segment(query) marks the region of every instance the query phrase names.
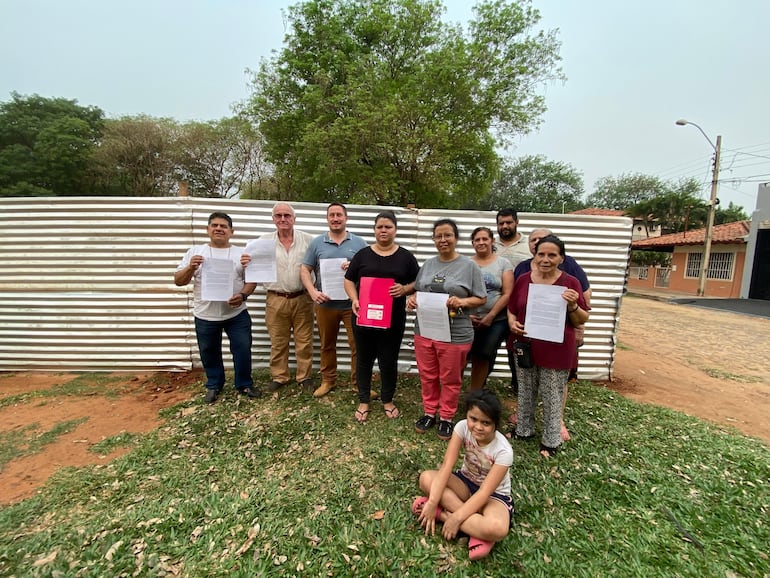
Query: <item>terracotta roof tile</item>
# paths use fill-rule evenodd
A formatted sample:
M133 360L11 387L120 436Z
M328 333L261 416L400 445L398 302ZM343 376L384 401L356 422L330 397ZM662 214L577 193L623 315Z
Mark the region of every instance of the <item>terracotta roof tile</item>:
M573 211L569 214L591 215L606 216L625 216L625 212L621 210L617 210L598 208L587 208Z
M705 241L705 228L670 234L658 237L639 240L632 243L632 248L644 248L692 245L702 245ZM712 233L712 243L729 244L746 244L750 228L750 221L738 221L714 226Z

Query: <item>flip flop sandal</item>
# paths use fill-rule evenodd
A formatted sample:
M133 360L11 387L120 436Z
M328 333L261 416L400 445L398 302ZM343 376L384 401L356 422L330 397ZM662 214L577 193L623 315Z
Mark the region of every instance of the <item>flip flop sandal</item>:
M477 538L471 537L468 544L469 559L473 561L486 557L491 552L494 542L483 540Z
M363 410L363 411L356 409L355 412L355 418L358 423L364 423L367 421L370 410Z
M424 506L428 502L428 497L422 496L418 496L414 501L412 505L412 512L415 516L419 516ZM441 506L437 506L435 515L436 521L440 521L440 515L442 511Z
M401 414L398 408L398 407L393 406L395 407L388 409L389 408L384 408L386 415L389 419L396 419L401 417Z
M556 455L559 449L558 447L554 448L546 446L542 444L540 446L540 455L545 458L550 458Z

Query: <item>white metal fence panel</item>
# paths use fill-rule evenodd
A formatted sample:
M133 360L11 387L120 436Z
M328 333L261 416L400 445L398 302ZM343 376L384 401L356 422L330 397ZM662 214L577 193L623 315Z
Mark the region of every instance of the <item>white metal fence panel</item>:
M275 229L270 215L274 202L198 198L44 197L0 199L0 370L182 370L200 365L191 314L192 287L175 287L173 273L188 247L208 241L204 231L209 213L218 209L232 216L235 232L232 243L242 246L250 239ZM593 288L592 310L586 333L586 345L581 349L580 376L587 379L606 379L611 376L618 306L623 289L631 235L631 221L626 218L577 215L521 214L519 230L526 234L538 227L550 228L565 241L568 252L585 268ZM391 207L399 219L398 241L422 262L436 254L431 238L433 221L445 216L457 220L461 235L459 251L471 256L470 231L483 224L495 230L495 212L473 211L415 210ZM270 345L264 322L264 291L258 289L248 304L254 322L254 367L267 367ZM293 203L297 216L296 227L315 235L326 231L325 204ZM372 243L373 219L384 207L348 205L349 229ZM401 370L415 370L412 324L408 322L399 365ZM342 334L339 341L340 369L349 369L350 351ZM503 349L494 374L501 376L509 374Z

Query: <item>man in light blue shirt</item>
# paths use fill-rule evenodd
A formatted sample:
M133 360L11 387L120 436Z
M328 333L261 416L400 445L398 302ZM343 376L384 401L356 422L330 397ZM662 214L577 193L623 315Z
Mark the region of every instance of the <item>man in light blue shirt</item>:
M302 282L315 305L315 316L321 343L320 369L322 381L320 386L313 393L314 397L323 397L336 387L337 375L337 344L340 322L344 324L351 353L351 381L353 389L357 392L356 373L356 349L353 335L351 301L347 299L333 299L323 291L321 276L321 261L325 259L345 259L341 266L342 275L355 254L367 245L364 239L347 231L347 208L339 203L332 203L327 208L327 221L329 225L329 231L313 239L304 256L301 268L301 276Z

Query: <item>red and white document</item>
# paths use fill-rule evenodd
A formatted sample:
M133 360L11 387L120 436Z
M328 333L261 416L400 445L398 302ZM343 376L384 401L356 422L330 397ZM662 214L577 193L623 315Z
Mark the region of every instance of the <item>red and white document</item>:
M359 313L357 322L359 326L385 329L390 328L393 303L393 299L389 293L389 289L394 285L395 280L391 278L364 277L360 278L359 296Z

